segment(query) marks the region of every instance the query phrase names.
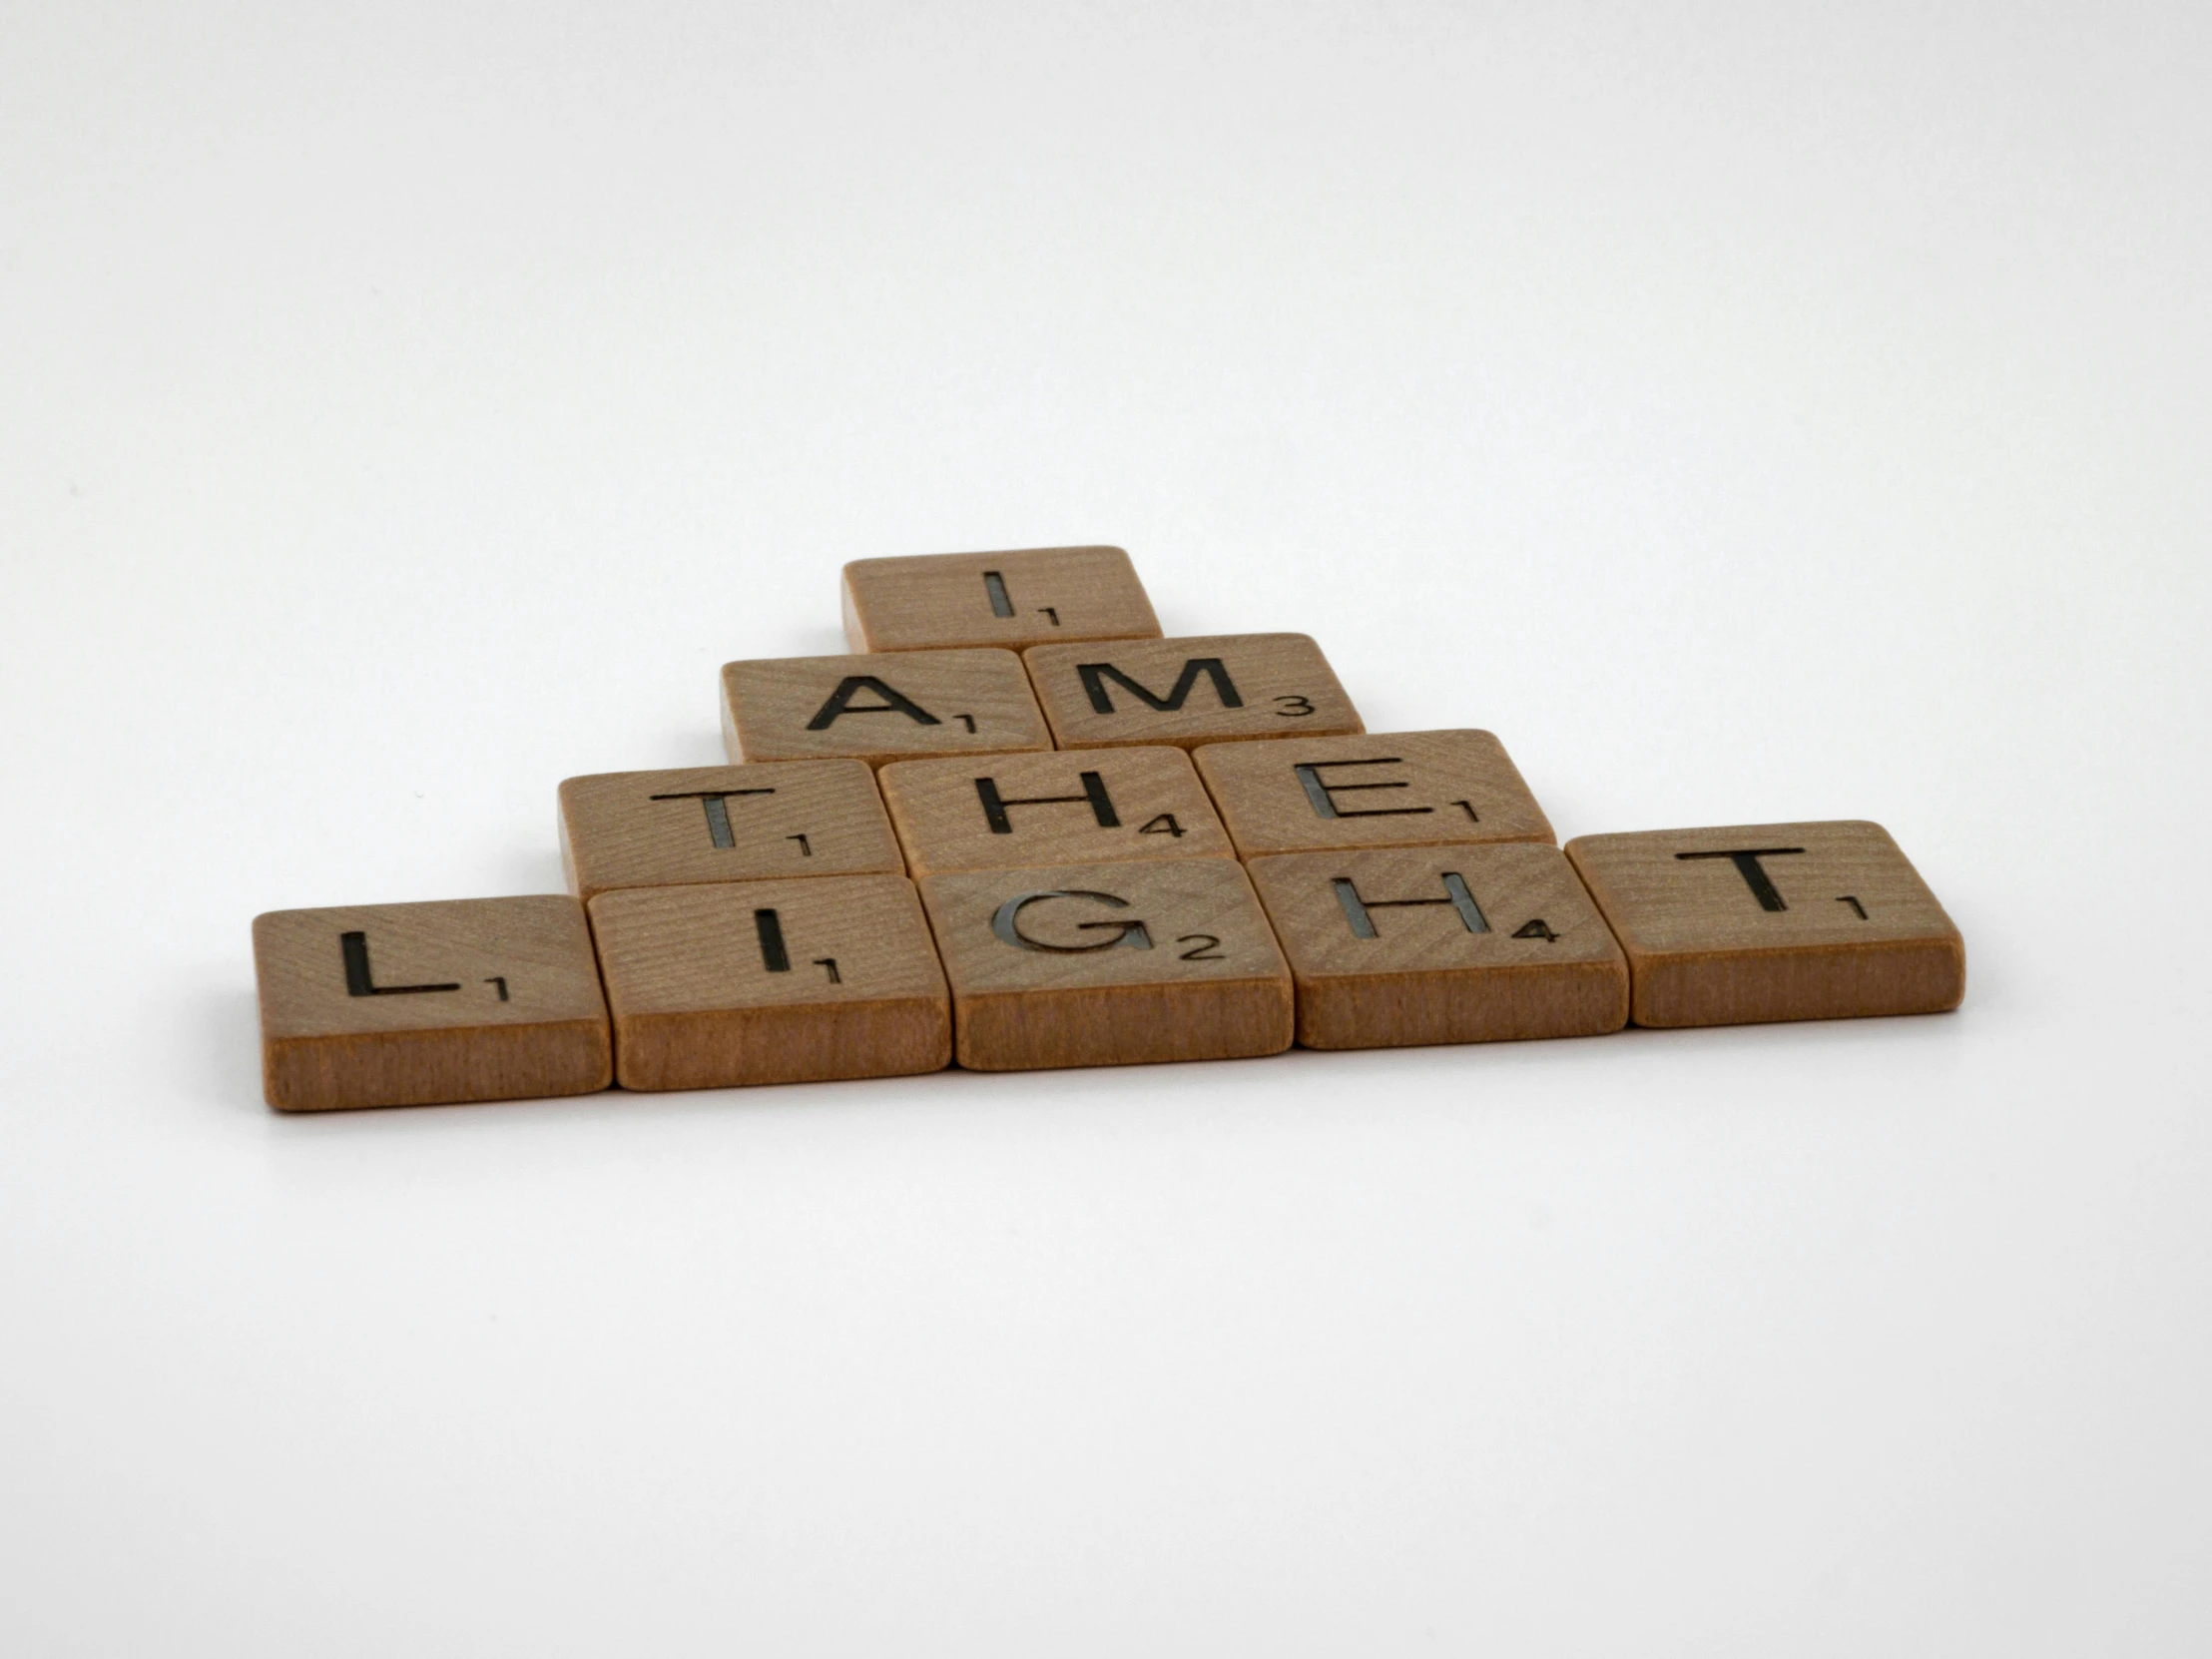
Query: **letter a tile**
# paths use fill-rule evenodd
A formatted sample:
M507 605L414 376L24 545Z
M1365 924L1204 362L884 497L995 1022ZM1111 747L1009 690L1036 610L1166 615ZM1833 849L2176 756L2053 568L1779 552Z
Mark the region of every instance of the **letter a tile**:
M921 880L921 893L953 993L958 1063L972 1069L999 1070L1244 1057L1280 1053L1293 1039L1294 1002L1290 972L1241 865L1227 858L1188 858L939 874Z
M253 932L261 1009L266 1094L271 1105L284 1112L576 1095L606 1088L611 1079L608 1016L583 910L571 896L544 895L276 911L256 917Z
M589 905L614 1023L617 1075L625 1089L664 1090L901 1075L939 1070L950 1058L950 1016L944 978L912 887L902 875L852 876L616 890L600 894Z
M1634 983L1633 1020L1643 1026L1689 1026L1945 1011L1958 1005L1964 990L1964 946L1956 927L1886 830L1867 822L1822 822L1592 835L1575 838L1565 848L1626 951Z
M868 559L846 564L842 581L845 633L853 652L876 652L991 646L1016 649L1044 642L1158 637L1162 630L1127 554L1118 547L1088 546Z
M1248 868L1297 977L1298 1039L1304 1046L1336 1049L1594 1035L1620 1030L1629 1013L1629 974L1620 949L1565 857L1548 844L1495 844L1285 854L1254 859Z
M1243 856L1319 849L1518 841L1553 842L1553 829L1497 739L1487 731L1457 730L1203 746L1192 756Z
M1213 742L1362 733L1360 718L1314 639L1300 634L1258 634L1032 647L1023 654L1058 747L1067 749L1166 744L1187 748Z
M741 661L727 664L722 671L725 740L733 763L847 758L879 766L892 760L1049 750L1054 746L1019 659L1011 651L979 649Z

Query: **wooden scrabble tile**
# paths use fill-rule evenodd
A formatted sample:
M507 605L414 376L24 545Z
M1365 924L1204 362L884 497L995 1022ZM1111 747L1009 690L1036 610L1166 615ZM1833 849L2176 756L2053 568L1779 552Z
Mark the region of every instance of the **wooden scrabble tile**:
M953 992L958 1062L972 1069L1001 1070L1255 1056L1281 1052L1292 1042L1294 1009L1291 975L1241 865L1226 858L1184 858L945 873L922 878L920 889Z
M751 879L877 872L903 873L903 862L869 768L859 761L838 760L604 774L567 779L559 787L560 845L571 888L581 899L612 888Z
M1553 829L1495 736L1483 730L1426 732L1205 745L1192 756L1243 857L1303 850L1512 841L1553 842Z
M1562 853L1549 844L1493 844L1281 854L1255 859L1247 867L1297 979L1298 1041L1313 1048L1356 1048L1593 1035L1620 1030L1629 1016L1630 982L1624 955Z
M998 869L1053 864L1200 856L1233 857L1233 847L1184 750L1162 747L1019 755L981 759L902 762L883 767L878 779L913 875L957 869Z
M1633 980L1633 1020L1644 1026L1680 1026L1945 1011L1958 1005L1965 986L1962 936L1888 832L1871 822L1828 822L1589 835L1569 841L1566 850L1627 953Z
M1018 657L1007 650L976 649L741 661L726 664L722 670L725 743L732 762L854 759L878 766L892 760L1049 750L1054 746Z
M950 1060L950 1013L944 978L912 886L902 875L874 874L614 890L601 893L588 905L613 1017L617 1077L625 1089L664 1090L901 1075L939 1070Z
M1031 647L1023 657L1060 749L1169 744L1187 748L1216 741L1317 736L1364 732L1359 716L1314 640L1302 634L1257 634Z
M1017 649L1041 642L1159 637L1161 631L1148 597L1125 551L1117 547L1092 546L867 559L843 567L842 593L845 634L854 653L987 646Z
M606 1088L612 1076L608 1016L583 910L571 896L546 895L289 910L264 913L253 924L263 1037L265 1092L270 1105L286 1112L584 1094Z

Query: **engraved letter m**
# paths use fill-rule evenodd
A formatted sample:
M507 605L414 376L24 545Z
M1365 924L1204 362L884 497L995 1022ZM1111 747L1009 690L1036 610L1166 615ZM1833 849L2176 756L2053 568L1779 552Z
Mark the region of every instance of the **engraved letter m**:
M1210 678L1223 708L1242 708L1243 701L1221 658L1188 659L1171 691L1162 698L1109 663L1078 665L1079 677L1095 712L1108 715L1117 712L1105 683L1110 678L1156 711L1171 712L1181 710L1202 673Z

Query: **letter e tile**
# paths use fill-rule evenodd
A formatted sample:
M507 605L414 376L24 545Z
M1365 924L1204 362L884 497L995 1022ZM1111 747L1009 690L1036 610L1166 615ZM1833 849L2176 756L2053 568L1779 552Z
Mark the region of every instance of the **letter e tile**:
M1513 841L1553 842L1553 829L1498 740L1485 730L1454 730L1203 746L1192 756L1243 857L1302 850Z

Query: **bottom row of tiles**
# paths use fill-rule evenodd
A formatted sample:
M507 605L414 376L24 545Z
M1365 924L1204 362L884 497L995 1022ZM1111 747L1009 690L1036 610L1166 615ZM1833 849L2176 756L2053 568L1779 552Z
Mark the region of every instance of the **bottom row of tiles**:
M888 874L620 889L593 897L537 896L272 912L255 920L267 1099L284 1111L449 1102L634 1089L679 1089L925 1073L948 1065L995 1070L1262 1056L1291 1047L1354 1048L1595 1035L1637 1024L1680 1025L1936 1011L1956 1006L1964 985L1959 933L1882 829L1842 822L1584 837L1566 848L1524 843L1100 864L906 877Z

